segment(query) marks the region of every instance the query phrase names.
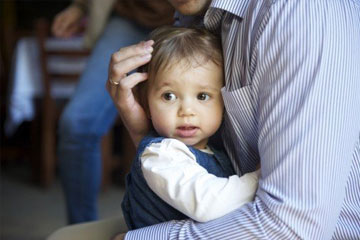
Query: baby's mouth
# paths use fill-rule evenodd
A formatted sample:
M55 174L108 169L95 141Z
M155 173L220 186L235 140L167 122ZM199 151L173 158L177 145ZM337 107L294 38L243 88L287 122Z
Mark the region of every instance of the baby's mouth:
M188 138L192 137L196 134L199 129L198 127L194 126L181 126L176 128L176 135L178 135L180 137L184 138Z

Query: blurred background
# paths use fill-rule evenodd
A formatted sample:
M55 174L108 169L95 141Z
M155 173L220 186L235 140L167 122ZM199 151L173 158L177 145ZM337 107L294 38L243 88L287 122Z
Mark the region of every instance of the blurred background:
M57 131L57 121L64 105L72 93L77 79L83 68L90 50L82 48L82 34L69 39L57 39L51 36L49 29L51 22L56 14L68 6L70 1L60 0L47 1L33 0L0 0L0 55L1 101L0 118L1 122L0 157L1 170L0 195L0 240L27 240L44 239L55 230L66 225L66 218L64 197L59 179L56 153ZM133 150L127 134L121 123L117 123L104 138L102 142L102 160L103 165L102 190L99 199L99 209L100 219L122 215L120 206L124 190L124 177L129 168ZM54 77L58 81L51 81Z

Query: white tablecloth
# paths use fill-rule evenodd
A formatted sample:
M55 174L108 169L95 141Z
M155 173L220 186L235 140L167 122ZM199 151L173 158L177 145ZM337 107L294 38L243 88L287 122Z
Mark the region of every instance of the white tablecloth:
M16 47L13 61L11 81L9 85L8 114L5 123L5 134L12 135L23 121L29 121L34 118L35 112L34 98L43 96L43 85L41 71L38 45L34 37L27 37L19 40ZM49 71L58 73L65 72L79 73L84 69L86 62L86 57L77 58L61 57L51 57L48 62ZM75 37L68 39L49 38L46 43L46 49L65 49L69 50L82 48L82 37ZM75 85L72 83L65 84L54 81L52 84L51 93L54 98L69 98L74 91Z

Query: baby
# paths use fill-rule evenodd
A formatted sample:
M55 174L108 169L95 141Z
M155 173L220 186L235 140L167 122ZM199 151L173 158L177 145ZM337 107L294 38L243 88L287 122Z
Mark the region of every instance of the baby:
M153 131L140 142L137 149L137 154L126 180L126 192L122 205L123 213L129 229L135 229L171 220L178 220L188 218L203 222L212 220L227 214L253 199L257 187L258 177L258 172L249 173L241 177L236 176L230 161L224 152L209 143L209 138L214 135L221 126L224 108L221 91L224 84L222 51L219 39L207 31L202 29L181 28L175 27L162 27L152 32L151 37L155 42L153 48L152 59L142 70L148 73L148 80L139 85L139 100L152 122Z

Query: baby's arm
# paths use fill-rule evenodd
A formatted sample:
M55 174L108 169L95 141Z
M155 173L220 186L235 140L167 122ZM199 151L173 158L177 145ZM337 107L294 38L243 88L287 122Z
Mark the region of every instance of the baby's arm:
M220 178L208 173L206 169L199 165L196 161L194 156L184 143L174 139L165 139L160 143L155 143L147 147L141 157L142 169L145 178L150 188L161 198L170 205L194 220L201 222L209 221L223 216L240 207L244 204L253 200L258 184L258 171L246 174L241 177L234 175L227 178Z

